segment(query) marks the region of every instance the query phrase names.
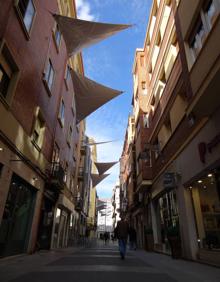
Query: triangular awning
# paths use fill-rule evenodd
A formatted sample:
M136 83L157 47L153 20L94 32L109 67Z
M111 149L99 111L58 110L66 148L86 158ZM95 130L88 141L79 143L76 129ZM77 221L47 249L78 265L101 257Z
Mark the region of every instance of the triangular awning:
M103 163L99 162L95 162L95 164L97 168L99 175L101 175L107 171L109 169L117 163L118 162L104 162L106 163L102 162Z
M73 83L75 95L76 115L77 122L79 122L84 119L93 112L97 110L100 107L112 99L123 93L122 91L117 90L107 87L96 82L78 73L77 73L73 70L71 70L71 72Z
M103 23L89 21L73 18L68 17L55 14L54 17L57 23L65 41L69 57L76 53L82 51L82 49L98 42L122 30L126 29L132 25L119 24L115 24Z
M100 145L109 143L118 141L116 140L111 140L109 141L94 142L90 142L86 143L85 142L81 145L84 146L89 146Z
M92 182L92 187L95 187L97 185L108 176L109 176L109 174L105 174L101 175L97 174L91 174Z

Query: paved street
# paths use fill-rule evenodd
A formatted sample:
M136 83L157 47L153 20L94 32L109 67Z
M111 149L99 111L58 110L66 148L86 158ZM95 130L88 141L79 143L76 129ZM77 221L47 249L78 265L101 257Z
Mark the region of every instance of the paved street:
M3 282L11 281L16 282L46 282L51 281L56 282L61 281L70 282L74 281L85 282L89 281L92 282L137 282L147 281L156 282L172 282L177 281L186 282L215 282L220 281L220 269L197 263L180 260L172 260L169 256L153 253L148 253L144 251L129 251L125 260L120 260L117 247L113 245L105 246L101 245L96 247L79 249L69 248L64 250L45 252L40 252L36 254L28 256L27 255L6 259L0 260L0 281Z

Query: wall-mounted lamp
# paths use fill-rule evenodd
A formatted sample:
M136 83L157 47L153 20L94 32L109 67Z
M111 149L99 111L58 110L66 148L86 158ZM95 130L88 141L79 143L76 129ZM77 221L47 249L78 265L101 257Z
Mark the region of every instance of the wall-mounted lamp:
M4 151L3 150L2 146L1 148L0 146L0 152Z

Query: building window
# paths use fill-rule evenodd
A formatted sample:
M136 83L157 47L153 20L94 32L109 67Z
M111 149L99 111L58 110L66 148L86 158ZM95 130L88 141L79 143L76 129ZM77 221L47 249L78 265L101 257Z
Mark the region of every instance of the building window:
M67 64L65 76L65 83L68 90L68 83L71 77L71 67Z
M209 29L211 29L214 23L217 13L219 10L220 2L219 4L217 0L211 0L209 1L205 1L205 4L203 8L203 11L205 15L208 25Z
M68 184L67 183L68 178L67 180L68 177L68 166L69 168L68 162L65 162L64 173L64 183Z
M52 64L51 60L50 59L47 65L45 75L44 73L44 78L45 84L50 94L51 92L51 91L54 79L55 72L53 67Z
M149 128L149 113L145 113L147 114L143 114L143 123L145 128Z
M141 55L140 58L140 63L143 68L145 65L145 59L144 55Z
M65 105L63 100L61 100L60 109L58 118L62 127L64 126L65 116Z
M142 88L144 91L146 88L146 82L144 81L141 82Z
M200 51L203 45L204 41L206 37L207 28L207 24L203 21L201 15L199 15L199 18L198 18L194 28L189 38L189 46L190 48L193 61L194 62Z
M57 23L55 29L54 33L54 37L56 45L57 50L58 52L61 42L61 32Z
M67 137L67 142L69 146L71 146L72 134L73 130L71 125L70 125L68 130Z
M45 130L45 121L39 108L38 106L36 113L34 121L34 123L32 135L32 142L39 151L42 148L44 136Z
M30 33L34 18L35 14L36 14L36 10L33 3L33 0L16 0L15 3L16 9L18 13L19 17L21 20L28 34Z
M10 103L12 99L16 86L19 76L19 70L10 52L5 43L4 42L2 47L0 44L0 51L1 49L0 56L0 98L1 98L8 103Z

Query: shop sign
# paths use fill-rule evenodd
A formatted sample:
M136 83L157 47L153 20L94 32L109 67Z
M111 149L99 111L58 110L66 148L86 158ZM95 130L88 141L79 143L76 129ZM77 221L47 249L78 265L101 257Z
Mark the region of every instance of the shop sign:
M167 189L176 187L176 180L175 173L166 173L164 174L163 185L165 189Z
M206 160L206 156L207 152L211 154L213 150L216 146L220 144L220 133L214 137L209 143L201 142L198 144L198 148L200 159L202 163L205 163Z

